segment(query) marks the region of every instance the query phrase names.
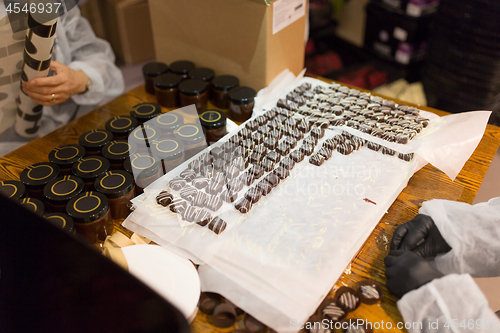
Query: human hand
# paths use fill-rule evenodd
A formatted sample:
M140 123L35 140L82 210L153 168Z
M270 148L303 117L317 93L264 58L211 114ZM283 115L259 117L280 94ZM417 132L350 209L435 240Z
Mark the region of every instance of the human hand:
M57 61L52 61L50 68L56 74L52 76L34 79L28 82L23 82L22 90L36 102L45 106L60 104L64 102L74 95L85 91L88 78L85 73L71 69L71 68Z
M418 288L436 278L440 278L444 275L433 267L425 259L410 251L399 251L391 251L384 261L386 266L386 274L387 280L386 284L389 291L394 295L400 298L408 292Z
M412 219L412 220L397 227L393 235L390 247L391 250L401 250L412 251L423 258L434 257L439 254L445 253L451 250L451 248L442 236L434 222L430 216L419 214Z

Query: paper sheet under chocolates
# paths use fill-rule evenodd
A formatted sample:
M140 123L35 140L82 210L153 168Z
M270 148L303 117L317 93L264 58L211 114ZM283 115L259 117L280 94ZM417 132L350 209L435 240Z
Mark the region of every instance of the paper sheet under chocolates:
M312 314L415 172L428 162L417 153L420 146L433 146L424 143L426 136L433 135L434 140L441 135L448 137L453 135L455 147L462 143L477 146L487 123L483 113L469 113L467 121L475 120L482 125L464 133L447 125L446 117L441 118L425 113L431 120L429 130L422 133L422 139L417 138L400 151L417 151L416 158L409 162L364 148L346 157L334 151L332 158L319 167L310 164L307 157L293 169L289 177L268 195L259 201L248 214L241 214L231 205L226 203L217 214L228 223L227 229L220 235L216 235L206 227L181 223L175 214L156 204L155 197L163 189L167 188L168 181L187 168L188 161L164 176L145 190L147 197L125 221L124 226L153 240L198 263L206 263L199 270L203 290L218 292L267 325L279 332L292 332L298 330L290 328L290 320L305 321ZM474 149L457 157L457 151L451 151L436 144L436 150L455 156L450 169L459 171ZM329 129L316 147L316 152L324 140L344 131L345 127ZM311 78L304 78L299 83L309 82L314 86L328 84ZM276 105L277 99L264 106L265 111ZM348 129L357 135L362 136L360 131ZM231 132L224 140L236 133L238 129ZM256 115L262 114L263 110L255 110ZM446 162L446 155L439 158ZM426 152L427 158L433 152Z

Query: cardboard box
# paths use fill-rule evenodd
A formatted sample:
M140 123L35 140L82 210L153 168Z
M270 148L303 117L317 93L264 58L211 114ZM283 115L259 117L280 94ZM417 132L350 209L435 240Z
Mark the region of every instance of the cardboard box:
M153 34L157 60L168 64L177 60L190 60L200 67L209 67L215 70L217 75L230 74L238 77L241 85L249 86L257 90L265 87L280 73L288 67L296 76L303 69L304 61L305 43L304 39L306 18L305 14L273 35L273 10L284 1L296 3L297 13L302 10L307 13L305 0L274 0L268 5L265 0L149 0Z
M79 4L82 16L88 20L94 31L97 37L104 39L106 39L106 36L102 17L100 7L98 0L88 0L83 3L81 1Z
M147 0L100 0L101 12L105 29L106 38L110 43L114 51L118 61L127 64L131 64L155 58L150 15Z

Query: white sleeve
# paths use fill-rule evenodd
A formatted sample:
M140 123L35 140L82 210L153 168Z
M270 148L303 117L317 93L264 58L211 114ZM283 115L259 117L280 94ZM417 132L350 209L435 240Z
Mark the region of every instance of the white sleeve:
M421 287L406 294L397 303L398 308L410 333L429 332L452 332L456 333L471 332L486 332L491 333L500 332L500 324L499 319L489 307L485 297L472 279L470 275L461 275L451 274L426 284Z
M124 89L124 80L121 72L114 63L115 57L110 44L106 41L96 37L88 21L80 15L80 9L76 6L61 17L71 54L71 61L68 65L71 69L83 71L89 78L92 82L92 86L90 90L85 93L74 95L72 98L75 103L81 105L96 105L110 100L116 97L122 93Z
M474 205L446 200L432 200L423 203L419 213L431 216L443 237L453 250L443 255L437 256L435 260L436 266L442 273L447 274L455 273L459 274L466 273L476 277L483 277L500 276L500 197L492 199L488 202Z

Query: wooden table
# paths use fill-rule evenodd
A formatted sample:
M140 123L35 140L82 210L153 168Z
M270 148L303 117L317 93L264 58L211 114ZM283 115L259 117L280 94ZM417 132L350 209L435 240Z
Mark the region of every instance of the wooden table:
M500 128L489 124L481 141L474 153L455 180L451 181L444 173L429 164L416 173L379 223L344 273L334 286L354 286L357 281L369 278L377 280L383 285L384 299L382 303L370 306L363 304L355 311L347 318L363 318L373 323L390 322L394 328L402 319L396 307L396 298L389 294L385 286L385 267L382 259L388 254L389 242L396 226L411 219L417 212L423 201L437 198L472 203L500 143ZM42 138L37 139L0 159L0 180L17 179L24 168L34 163L46 161L49 152L58 145L78 142L79 135L91 129L103 128L106 121L115 115L128 115L131 107L142 102L156 102L155 96L146 93L143 85ZM191 326L193 332L229 332L242 325L240 319L233 328L217 329L209 323L210 318L199 312ZM115 228L130 236L131 232L121 226L121 221L115 221ZM442 116L448 113L423 106L421 109L427 110Z

